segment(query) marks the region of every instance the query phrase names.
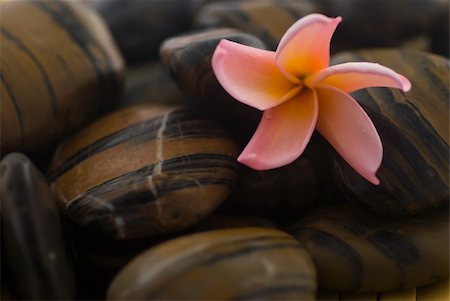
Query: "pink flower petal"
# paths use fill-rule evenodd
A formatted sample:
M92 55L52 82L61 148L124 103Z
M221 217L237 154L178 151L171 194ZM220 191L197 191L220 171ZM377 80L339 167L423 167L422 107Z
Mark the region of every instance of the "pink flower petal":
M318 108L317 99L315 91L309 89L305 89L293 98L278 106L264 112L262 119L254 135L238 159L238 161L256 170L264 170L276 168L286 165L292 162L301 155L309 141L315 127L318 113Z
M376 176L376 172L381 165L383 149L380 138L372 122L366 113L354 99L349 95L334 87L322 85L317 90L320 112L317 122L317 129L346 161L354 169L362 176L370 182L377 185L380 182Z
M225 90L238 101L258 109L263 110L277 106L299 92L300 88L291 83L280 71L275 64L275 53L270 51L255 48L226 40L221 40L213 55L212 62L213 70L218 80Z
M351 62L332 66L321 70L315 74L311 75L305 80L305 84L310 87L313 87L321 83L333 86L342 90L348 93L364 88L373 87L388 87L399 88L406 92L411 89L411 83L405 77L386 67L375 63L359 62Z
M297 21L293 26L291 26L282 38L276 52L276 60L277 64L280 68L291 81L298 82L298 80L329 66L329 47L332 36L337 26L341 20L341 16L333 19L320 14L311 14Z

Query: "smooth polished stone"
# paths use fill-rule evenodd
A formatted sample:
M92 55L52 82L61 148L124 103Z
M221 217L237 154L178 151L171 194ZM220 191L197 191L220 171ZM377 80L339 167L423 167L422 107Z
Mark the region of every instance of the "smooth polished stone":
M228 94L221 86L214 74L211 65L211 59L214 51L221 39L226 39L243 44L259 48L264 48L264 44L254 36L240 32L234 29L226 29L224 28L192 33L166 40L161 47L161 58L166 68L169 70L172 77L183 92L194 104L203 109L209 111L212 115L225 123L234 133L240 144L246 143L250 138L257 126L261 116L261 112L237 101Z
M141 254L132 261L116 276L108 290L107 300L229 300L314 300L316 286L314 266L309 255L298 242L289 235L277 230L262 228L236 228L229 230L217 230L186 236L164 243Z
M377 175L381 182L378 186L372 185L360 176L338 156L336 156L335 167L343 191L350 200L360 203L374 211L387 215L414 215L446 205L449 199L449 98L449 59L432 54L411 50L367 50L365 51L343 53L333 58L333 64L351 61L363 61L376 62L391 68L407 77L412 82L412 89L405 93L397 89L383 88L373 88L361 90L352 94L371 118L381 138L383 145L383 160Z
M61 208L77 225L90 233L106 238L123 240L137 238L180 230L194 224L214 211L228 196L237 177L236 160L238 149L230 133L222 125L201 112L184 107L140 105L123 109L98 120L73 137L65 141L55 153L49 172L52 190Z
M289 232L301 242L305 244L306 248L313 258L318 274L318 282L321 287L342 292L385 292L395 290L406 289L429 284L448 277L449 251L449 215L448 210L440 210L414 217L382 217L348 204L322 208L307 214L300 219L298 223L292 226Z
M118 103L119 108L141 103L155 104L178 105L188 104L188 100L184 96L168 73L159 61L152 61L151 63L140 65L141 66L130 67L125 74L125 84L123 96Z
M30 161L27 157L19 153L10 153L0 163L1 187L0 191L2 230L2 249L6 262L1 262L9 267L7 280L14 295L21 299L71 299L75 297L75 283L72 263L67 252L58 210L52 197L47 183L44 177Z
M48 153L51 148L62 138L90 122L95 116L111 107L111 102L120 96L122 83L123 61L107 28L99 15L84 5L75 1L8 1L1 4L2 26L0 30L1 50L0 63L1 139L1 156L13 151Z

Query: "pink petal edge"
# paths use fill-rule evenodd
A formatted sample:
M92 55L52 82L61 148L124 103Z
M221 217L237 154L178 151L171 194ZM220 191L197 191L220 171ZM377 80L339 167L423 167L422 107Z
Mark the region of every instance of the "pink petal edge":
M316 92L309 89L307 89L288 101L274 108L265 111L258 127L252 138L239 157L238 161L256 170L264 170L276 168L289 164L298 158L303 152L307 145L314 130L318 114L318 106Z
M402 75L397 73L391 69L382 65L376 63L362 62L349 62L328 67L310 76L305 80L305 84L309 87L313 87L323 83L340 89L345 92L350 93L360 89L371 87L389 87L401 89L405 92L409 91L411 88L411 84L407 78Z
M381 140L371 120L367 114L356 101L348 94L336 88L329 86L321 85L317 90L320 112L317 122L317 129L337 151L347 163L363 177L373 184L378 185L380 182L376 175L382 161L383 151Z
M299 92L299 88L293 84L280 72L275 64L275 53L270 51L260 49L225 40L221 40L214 53L211 61L213 70L219 82L226 91L235 99L245 104L260 110L266 110L282 103L294 95Z
M300 19L289 28L282 38L276 50L276 63L285 76L295 83L298 83L298 77L311 74L329 66L329 49L332 36L337 26L341 21L342 17L330 18L320 14L310 14Z

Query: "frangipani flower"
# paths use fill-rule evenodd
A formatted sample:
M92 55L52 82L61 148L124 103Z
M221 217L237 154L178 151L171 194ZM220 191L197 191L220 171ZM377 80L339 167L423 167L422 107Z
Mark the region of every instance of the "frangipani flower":
M257 130L239 157L238 161L256 170L264 170L276 168L289 164L300 156L308 143L315 128L319 131L346 161L362 176L373 184L379 184L376 172L381 164L383 151L380 138L371 120L361 107L348 93L364 88L379 86L399 88L406 92L411 88L410 82L403 76L386 67L374 63L354 62L329 66L329 44L341 17L331 18L318 14L311 14L297 21L283 36L275 52L255 48L224 40L219 43L212 58L212 66L217 79L227 92L237 100L264 112Z

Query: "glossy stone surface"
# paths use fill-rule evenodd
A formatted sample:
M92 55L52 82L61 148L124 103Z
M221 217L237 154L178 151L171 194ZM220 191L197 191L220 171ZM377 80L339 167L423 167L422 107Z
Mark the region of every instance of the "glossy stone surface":
M191 26L193 13L197 7L198 0L149 0L145 1L113 0L107 1L94 1L93 5L105 19L118 43L123 54L126 60L131 63L136 63L156 58L161 42L165 39L188 30Z
M125 84L123 96L118 103L119 107L123 107L141 103L156 104L177 105L189 103L187 99L181 92L171 77L169 73L162 65L159 61L153 61L150 63L128 68L125 74Z
M75 1L7 1L1 4L2 24L0 32L1 50L0 63L1 83L0 87L1 125L1 152L3 156L12 151L35 152L45 153L63 137L91 121L99 112L111 107L110 103L120 94L122 79L123 64L122 59L110 34L102 20L94 11Z
M67 253L58 211L44 177L24 155L17 153L10 153L0 163L1 186L0 193L2 228L2 248L9 270L8 283L14 295L21 299L70 299L75 297L75 286L72 263Z
M350 205L341 205L319 209L306 215L288 231L300 241L304 243L315 263L318 275L318 282L321 287L344 292L380 292L412 288L432 283L448 277L449 251L449 221L448 210L436 211L416 217L394 217L390 218L377 216L369 212Z
M141 254L126 266L116 277L108 290L107 300L147 300L151 299L192 300L249 300L253 299L300 300L313 300L316 286L314 266L310 257L299 243L286 233L277 230L258 228L237 228L229 230L218 230L182 237L160 245Z
M214 74L211 65L211 59L214 51L221 39L228 39L243 44L259 48L264 48L264 44L254 36L240 32L234 29L218 29L195 33L172 38L165 41L160 50L162 61L184 94L188 96L193 103L206 110L225 123L232 129L239 142L242 144L247 142L258 125L261 114L261 112L239 102L233 98L221 87Z
M55 154L50 169L49 177L52 190L62 210L82 229L105 238L120 239L131 239L179 230L187 227L207 216L228 196L237 176L236 158L238 149L229 132L220 124L198 111L180 107L141 105L120 110L97 121L62 144Z
M340 157L336 156L335 168L343 190L348 198L382 214L391 215L409 215L418 214L447 204L449 199L449 98L449 64L447 58L412 50L368 50L366 51L344 53L333 58L333 63L352 61L367 61L376 62L389 67L406 76L412 83L411 91L404 93L399 90L384 88L373 88L359 91L352 94L370 116L381 137L384 154L382 164L377 174L381 182L378 186L371 185L352 170Z
M113 241L106 239L99 239L99 237L91 236L84 232L75 230L73 234L75 247L77 256L77 265L80 275L83 275L80 280L80 286L82 291L88 299L104 299L106 295L106 291L109 285L118 272L135 257L144 251L159 244L163 243L171 239L194 233L221 229L247 227L258 227L275 228L274 224L268 220L258 216L228 215L213 214L193 226L183 230L167 234L123 241Z

